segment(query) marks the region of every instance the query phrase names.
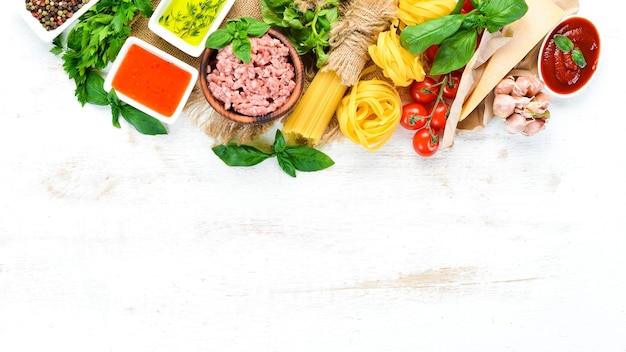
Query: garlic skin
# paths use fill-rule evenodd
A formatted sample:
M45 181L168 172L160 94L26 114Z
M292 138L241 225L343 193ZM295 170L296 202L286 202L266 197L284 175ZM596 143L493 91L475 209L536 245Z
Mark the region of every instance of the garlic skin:
M545 128L545 121L541 119L532 119L526 126L522 132L523 134L528 136L532 136L536 134Z
M510 95L514 88L516 84L515 82L515 78L512 76L507 76L507 77L503 79L498 83L494 89L495 94L505 94Z
M516 81L517 85L521 87L521 89L525 91L525 96L535 96L544 89L544 83L536 76L520 76Z
M493 106L493 112L496 116L501 118L505 118L513 114L515 110L516 102L514 97L508 94L497 94L494 99Z
M505 118L509 116L517 110L523 110L526 105L531 101L531 98L525 97L518 97L506 94L497 94L494 99L493 106L493 111L495 115L501 118Z
M527 124L527 119L519 113L514 113L505 119L505 124L507 132L514 134L521 133L526 128Z

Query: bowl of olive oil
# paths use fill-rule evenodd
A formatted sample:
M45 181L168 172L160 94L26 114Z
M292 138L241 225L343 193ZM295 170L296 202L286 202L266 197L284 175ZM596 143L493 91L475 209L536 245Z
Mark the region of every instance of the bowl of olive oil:
M185 53L194 57L199 57L205 49L205 44L206 40L211 33L218 29L236 0L163 0L158 5L150 19L148 25L149 29L165 40Z

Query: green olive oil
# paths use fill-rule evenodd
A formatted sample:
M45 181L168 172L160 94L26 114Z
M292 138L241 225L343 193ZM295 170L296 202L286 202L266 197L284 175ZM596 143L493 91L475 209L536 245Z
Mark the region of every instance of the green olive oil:
M226 0L173 0L167 7L163 14L159 19L159 24L191 45L199 45L220 12Z

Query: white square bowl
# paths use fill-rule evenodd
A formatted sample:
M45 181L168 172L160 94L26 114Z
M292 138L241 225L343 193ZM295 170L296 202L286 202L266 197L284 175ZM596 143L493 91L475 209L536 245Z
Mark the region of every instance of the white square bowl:
M187 42L159 23L159 19L164 15L169 5L176 1L187 1L185 0L162 0L155 10L149 21L148 26L150 30L185 53L194 57L199 57L205 49L205 44L207 39L211 33L218 29L226 16L235 2L235 0L225 0L220 11L216 16L207 32L197 45L193 45Z
M32 16L31 12L25 8L25 3L18 1L15 3L21 5L16 9L27 24L44 42L52 42L54 39L71 26L86 12L100 0L90 0L87 4L83 5L73 16L69 18L60 26L53 30L46 30L39 21L39 20Z
M194 87L198 77L198 69L169 54L158 48L136 37L131 36L126 40L114 62L112 64L104 82L104 88L108 93L113 87L113 81L119 70L120 66L124 61L128 52L132 45L136 45L152 54L156 57L156 62L160 59L172 64L178 68L187 72L191 75L190 79L183 93L173 114L169 116L159 113L152 108L130 97L123 92L116 89L116 94L123 102L127 103L161 121L168 124L174 123L180 114ZM142 87L142 83L138 83L139 88L147 89L147 87Z

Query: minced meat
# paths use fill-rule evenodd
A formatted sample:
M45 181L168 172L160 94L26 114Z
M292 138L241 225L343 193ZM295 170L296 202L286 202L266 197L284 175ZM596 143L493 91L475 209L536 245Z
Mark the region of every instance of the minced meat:
M249 116L260 116L268 114L281 107L290 96L295 86L295 71L293 66L289 61L289 50L283 43L267 34L259 38L250 38L252 51L250 64L245 64L234 55L231 44L217 52L217 61L215 69L211 71L211 67L206 68L209 72L207 76L208 86L214 97L222 102L226 110L232 109L241 114Z

